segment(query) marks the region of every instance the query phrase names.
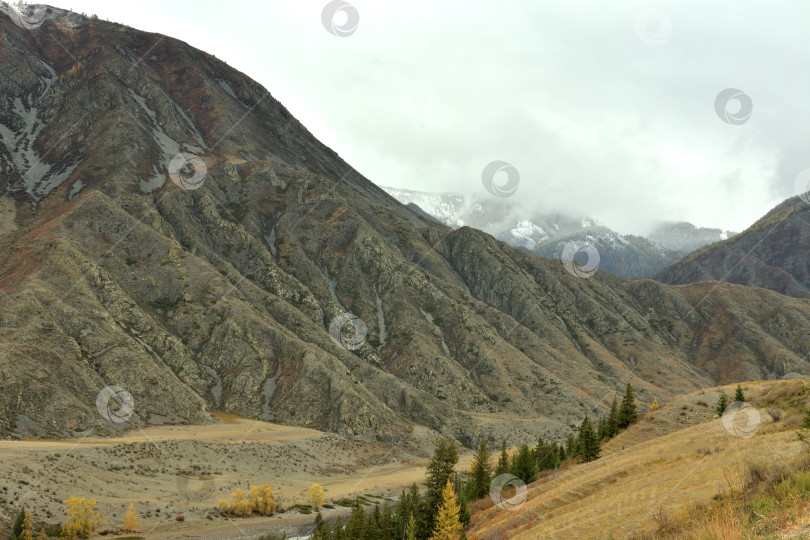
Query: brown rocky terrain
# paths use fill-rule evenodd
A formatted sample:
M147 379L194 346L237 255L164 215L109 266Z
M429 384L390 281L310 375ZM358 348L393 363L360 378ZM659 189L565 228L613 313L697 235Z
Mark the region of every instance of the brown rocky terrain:
M209 55L174 39L51 9L41 26L29 30L0 15L0 162L4 191L0 224L0 432L6 436L78 437L152 424L213 423L212 411L391 441L409 438L417 425L471 444L480 436L535 441L537 435L562 436L588 412L603 411L616 391L632 381L643 404L718 383L808 371L810 302L766 290L730 284L667 285L651 280L629 281L601 272L590 278L575 277L558 261L519 251L473 228L449 229L402 206L320 143L256 82ZM186 190L169 179L169 164L180 151L202 156L208 172L203 182ZM104 418L96 405L100 391L113 384L132 395L133 412L125 423ZM369 332L355 342L345 326L344 347L328 333L333 319L348 311L361 319Z
M703 248L683 258L654 277L669 284L684 284L700 281L719 280L772 290L798 298L810 298L810 256L806 248L810 239L810 206L801 197L794 197L780 204L744 232L729 239Z

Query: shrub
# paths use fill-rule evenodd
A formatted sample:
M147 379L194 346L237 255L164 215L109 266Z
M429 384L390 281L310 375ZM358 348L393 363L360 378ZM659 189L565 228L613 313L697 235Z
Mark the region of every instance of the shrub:
M79 537L84 538L89 538L98 527L103 523L106 518L102 515L95 512L96 499L89 499L72 497L64 502L67 506L68 523L62 527L63 536L67 539L72 540Z
M137 515L136 515L134 503L130 503L128 508L123 519L122 530L129 532L136 532L138 529Z
M251 486L249 493L245 493L242 489L237 489L231 496L232 500L229 502L225 500L220 500L218 506L225 512L232 515L242 517L253 515L255 513L262 515L271 515L276 511L277 507L273 491L267 483L261 486Z

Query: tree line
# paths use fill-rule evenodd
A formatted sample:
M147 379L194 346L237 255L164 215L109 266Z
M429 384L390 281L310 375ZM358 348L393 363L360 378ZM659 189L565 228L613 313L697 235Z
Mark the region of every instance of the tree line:
M493 479L503 474L511 474L527 484L535 481L541 472L558 468L564 463L587 462L600 458L601 441L611 438L636 421L638 416L632 385L628 382L620 403L615 395L609 412L598 420L597 428L586 414L576 435L570 432L564 444L540 438L534 448L524 443L510 455L506 441L502 439L497 459L493 459L486 441L480 440L468 472L457 472L458 448L454 441L444 438L438 442L428 463L423 492L415 483L407 490L403 490L393 508L386 502L366 511L358 498L354 502L351 513L345 524L339 515L332 526L317 512L314 524L313 540L458 540L467 538L464 532L470 521L469 503L489 496Z

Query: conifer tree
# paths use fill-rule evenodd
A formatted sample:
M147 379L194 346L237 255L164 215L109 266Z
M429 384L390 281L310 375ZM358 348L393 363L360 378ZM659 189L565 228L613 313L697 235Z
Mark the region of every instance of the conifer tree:
M459 518L460 510L452 483L449 478L442 492L442 500L436 518L431 540L459 540L463 532L463 528Z
M535 449L535 453L537 457L537 467L538 471L549 470L559 467L561 461L560 456L560 449L555 441L543 442L541 440Z
M638 418L633 388L631 384L628 382L620 407L618 417L618 425L619 429L623 429L636 422Z
M573 433L569 433L567 437L565 448L567 457L572 458L579 454L578 439Z
M597 432L597 436L600 441L605 439L607 436L607 421L604 416L600 416L598 422Z
M505 439L502 438L501 449L495 472L496 477L503 474L507 473L509 470L509 456L507 450L507 445Z
M413 515L411 515L408 521L405 533L405 538L408 540L418 540L418 527L415 519Z
M736 402L745 402L745 397L742 389L740 384L738 384L735 391L734 400Z
M471 512L470 514L467 498L463 496L459 496L459 503L460 509L459 518L462 525L465 530L469 526L471 519Z
M12 527L11 538L18 538L22 533L24 522L26 516L26 512L24 507L22 507L17 515Z
M418 538L423 538L429 535L431 530L426 527L425 514L424 504L419 489L415 483L414 483L405 495L405 504L398 507L397 512L398 529L397 530L398 538L401 538L409 525L412 522Z
M346 524L345 531L346 536L351 539L364 539L366 536L366 519L364 511L360 504L359 499L356 499L351 512L349 519Z
M526 484L533 482L537 479L537 469L535 460L533 458L532 452L527 443L523 443L517 452L513 455L509 473L519 478Z
M566 458L566 452L565 445L560 444L558 448L559 448L559 462L562 463Z
M470 473L468 493L471 499L477 499L485 497L489 492L492 474L492 465L486 441L481 440L470 467Z
M336 520L332 534L332 540L349 540L345 534L343 526L342 519L340 515L338 515Z
M608 414L607 424L606 428L607 438L611 438L618 434L619 430L619 409L617 399L617 397L614 393L614 396L610 410Z
M382 539L382 516L379 504L375 504L374 510L369 513L366 524L365 538L368 540L378 540Z
M433 530L435 517L442 500L444 487L448 481L454 479L455 467L458 461L458 452L455 442L449 439L441 438L437 445L426 469L425 520L428 530Z
M25 514L24 520L23 520L21 533L16 537L19 540L34 540L34 532L33 528L34 526L33 519L32 515L30 511L26 511Z
M728 404L728 397L725 392L721 392L716 407L716 413L720 416L722 416L726 409Z
M383 508L381 524L381 537L384 540L392 540L395 538L401 538L402 534L398 535L395 529L395 520L393 511L386 501Z
M331 533L329 525L327 521L323 519L321 512L317 510L316 515L314 522L314 530L312 538L314 540L330 540L331 536Z
M597 435L588 416L586 415L580 427L578 444L579 443L580 452L583 462L589 462L598 458L600 454L600 447Z

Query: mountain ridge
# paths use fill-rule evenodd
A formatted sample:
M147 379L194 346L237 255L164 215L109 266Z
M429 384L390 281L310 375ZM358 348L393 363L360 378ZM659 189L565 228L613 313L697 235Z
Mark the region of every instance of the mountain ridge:
M480 438L536 441L537 436L562 437L587 414L604 411L615 393L632 381L642 404L731 379L781 377L791 369L808 370L810 307L804 301L738 285L672 287L652 280L624 280L601 271L587 277L466 226L455 230L410 211L320 143L259 84L211 56L179 41L60 11L30 31L1 16L3 80L0 123L15 139L0 145L0 160L5 186L0 273L0 346L0 433L68 438L111 433L148 424L214 422L213 411L391 441L419 437L426 431L472 444ZM104 416L98 401L108 387L130 394L133 405L124 423ZM172 162L182 154L186 166L174 171Z

